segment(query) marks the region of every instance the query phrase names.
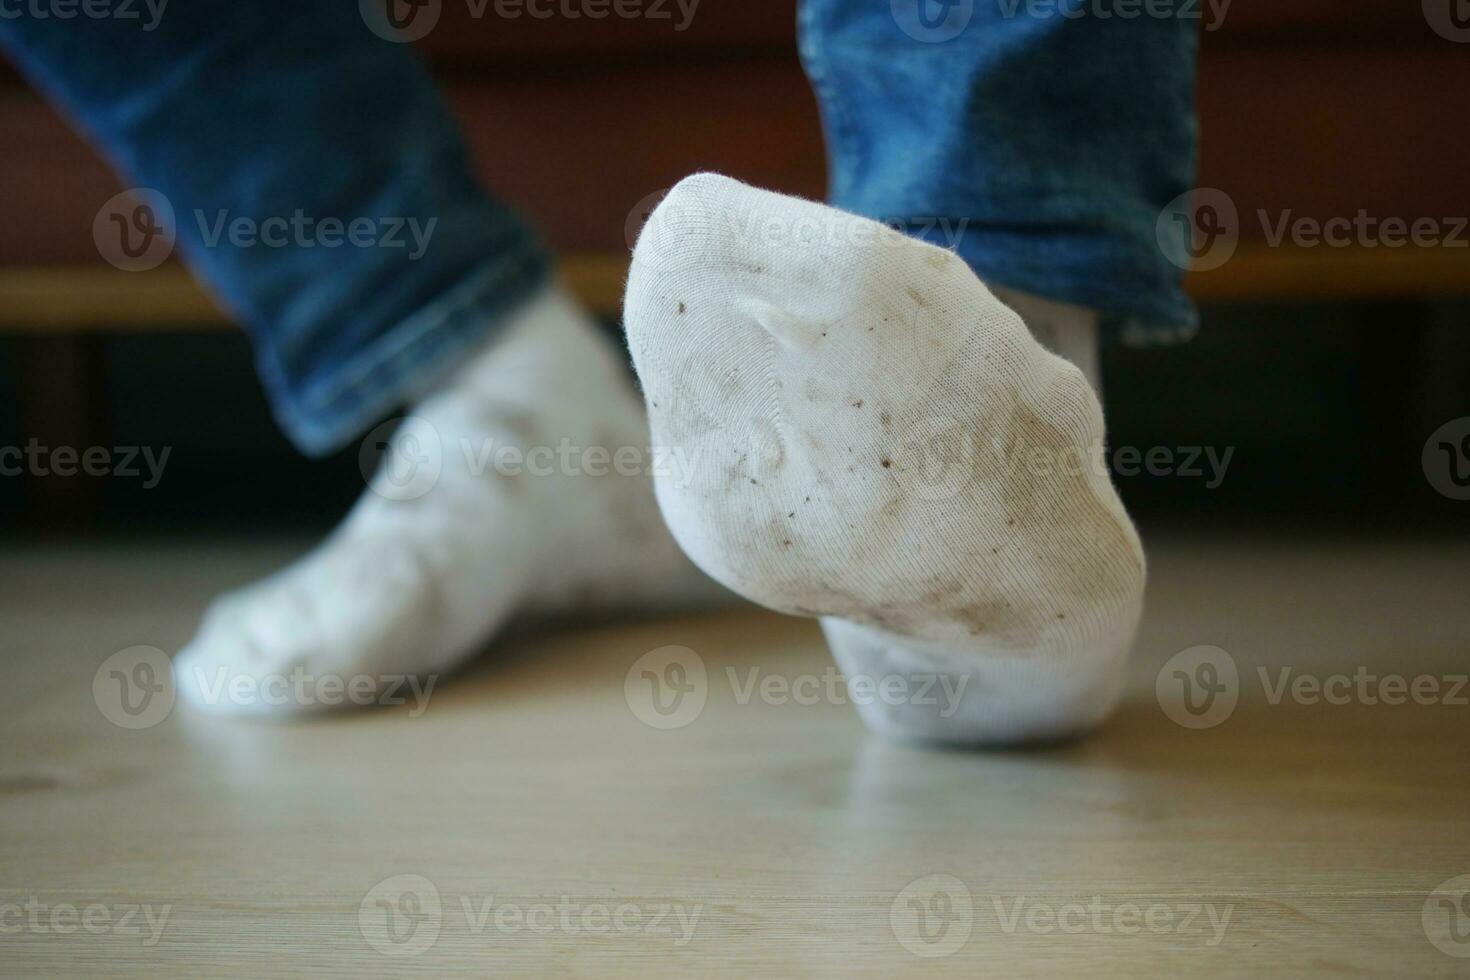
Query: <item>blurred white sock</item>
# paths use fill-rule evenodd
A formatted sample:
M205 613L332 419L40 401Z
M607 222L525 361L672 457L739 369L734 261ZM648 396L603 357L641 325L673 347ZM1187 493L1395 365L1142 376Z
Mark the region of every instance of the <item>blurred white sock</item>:
M560 290L550 290L523 309L435 393L418 404L392 438L370 487L330 538L298 562L262 581L219 597L207 611L198 633L174 661L179 693L196 706L227 713L288 714L376 699L405 676L438 675L481 648L508 616L519 611L671 604L711 595L716 589L680 553L661 520L653 497L645 416L619 353L579 306ZM351 698L340 691L347 682L359 685Z

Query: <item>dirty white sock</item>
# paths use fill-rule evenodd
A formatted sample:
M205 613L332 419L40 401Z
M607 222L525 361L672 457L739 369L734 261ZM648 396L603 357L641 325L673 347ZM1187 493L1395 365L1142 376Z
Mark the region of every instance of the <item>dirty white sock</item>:
M390 699L412 690L402 678L435 676L480 649L512 612L682 603L709 596L714 588L680 553L656 511L645 417L618 351L574 301L555 288L525 307L433 394L418 404L393 435L368 490L329 539L302 559L263 581L222 596L211 605L197 634L175 659L175 683L187 702L222 713L286 714ZM363 446L369 463L378 456L375 445Z
M694 462L687 480L656 479L659 506L681 546L711 577L758 603L784 612L817 617L848 681L889 685L887 695L853 697L871 727L903 736L961 744L1058 738L1096 724L1113 706L1141 607L1145 567L1139 541L1100 461L1104 428L1097 397L1077 367L1046 351L956 255L823 205L755 189L716 175L700 174L679 183L650 218L635 248L624 318L656 443L679 448Z
M1021 291L997 286L992 289L994 295L1019 315L1031 333L1047 350L1077 365L1100 398L1102 393L1100 359L1100 317L1096 311L1080 306L1050 299Z

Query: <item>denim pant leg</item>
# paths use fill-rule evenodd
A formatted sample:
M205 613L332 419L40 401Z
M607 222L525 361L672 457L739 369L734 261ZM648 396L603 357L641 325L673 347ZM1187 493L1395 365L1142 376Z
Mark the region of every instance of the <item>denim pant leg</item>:
M279 422L300 449L317 455L337 448L412 396L484 339L504 313L545 285L550 262L526 223L479 188L458 131L422 65L408 46L384 39L367 26L354 0L325 0L289 5L243 0L179 0L175 3L130 5L139 19L36 16L26 4L0 20L0 47L93 138L131 184L153 190L154 211L171 212L178 246L190 267L251 333L259 372Z
M985 281L1101 310L1106 328L1132 341L1157 342L1192 335L1198 318L1180 287L1180 268L1161 243L1177 225L1159 218L1193 183L1197 129L1194 111L1194 71L1199 23L1192 3L1164 3L1173 16L1111 17L1107 0L1061 0L1047 8L1030 0L802 0L799 17L802 59L820 102L828 143L832 203L958 251Z

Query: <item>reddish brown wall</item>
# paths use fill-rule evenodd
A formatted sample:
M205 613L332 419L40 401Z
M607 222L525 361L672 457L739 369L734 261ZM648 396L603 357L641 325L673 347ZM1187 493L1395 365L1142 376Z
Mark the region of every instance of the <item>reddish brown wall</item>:
M446 2L444 19L423 46L443 79L491 185L535 215L558 245L570 251L622 249L625 216L637 200L696 169L713 168L777 189L816 196L823 190L823 155L815 106L794 56L794 5L788 0L703 0L688 30L676 33L670 20L472 20L461 3ZM1221 30L1204 36L1199 98L1203 131L1201 184L1227 189L1242 210L1244 235L1259 238L1256 208L1322 217L1367 211L1381 217L1444 216L1470 211L1463 168L1470 107L1470 45L1447 42L1427 28L1417 4L1335 0L1235 1ZM89 230L97 207L115 191L117 182L61 121L12 76L0 80L0 145L5 147L0 194L0 264L39 264L96 261Z

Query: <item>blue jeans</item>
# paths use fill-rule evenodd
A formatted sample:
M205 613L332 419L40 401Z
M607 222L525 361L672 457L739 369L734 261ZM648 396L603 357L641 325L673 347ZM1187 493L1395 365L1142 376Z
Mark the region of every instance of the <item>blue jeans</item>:
M828 146L831 204L878 219L961 254L984 281L1099 310L1106 330L1135 342L1161 342L1193 335L1197 314L1179 286L1184 251L1178 224L1167 219L1162 243L1157 229L1167 207L1193 186L1197 137L1194 86L1200 4L1162 4L1169 16L1107 16L1128 6L1108 0L1062 0L1049 6L1025 0L802 0L799 14L802 59L821 105Z
M410 47L382 39L351 0L322 0L290 7L236 0L176 0L148 25L137 20L40 17L0 0L0 46L98 142L129 183L158 191L171 207L178 246L189 265L250 332L262 381L280 425L302 450L316 455L334 450L429 386L548 281L551 260L527 223L477 184L459 133ZM800 15L802 57L820 98L829 142L833 203L955 248L989 281L1093 307L1140 335L1163 336L1192 327L1194 315L1154 237L1159 210L1189 186L1193 164L1193 26L1185 22L1026 15L1004 16L1011 0L804 0Z

